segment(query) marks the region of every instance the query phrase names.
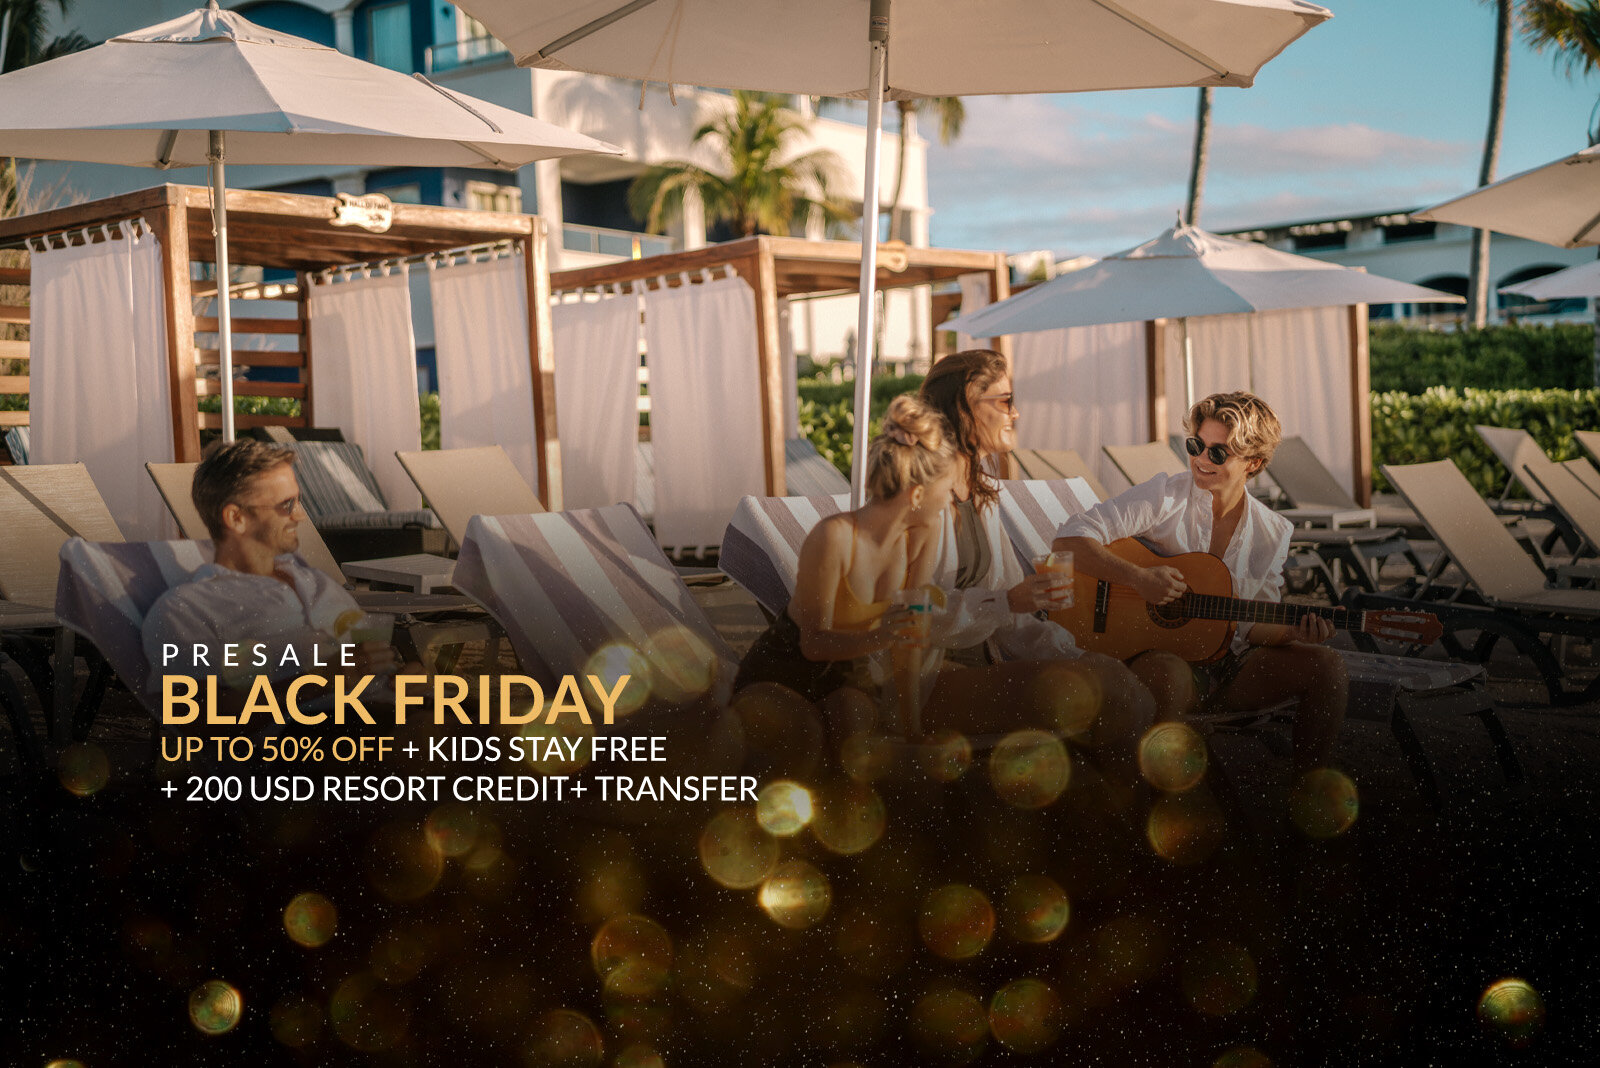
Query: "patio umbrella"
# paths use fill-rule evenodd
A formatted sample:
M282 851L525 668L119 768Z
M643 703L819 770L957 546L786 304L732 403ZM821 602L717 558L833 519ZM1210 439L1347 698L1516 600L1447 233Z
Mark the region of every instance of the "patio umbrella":
M885 99L1184 86L1249 86L1258 68L1312 27L1332 16L1324 7L1293 0L897 0L852 0L467 0L457 4L503 42L524 66L583 71L658 82L866 99L868 132L864 174L859 352L856 380L853 495L859 503L864 479L866 432L875 327L877 196L882 103Z
M1538 300L1547 300L1567 298L1584 298L1600 296L1600 259L1574 266L1524 282L1500 288L1500 292L1519 295Z
M1414 219L1458 224L1495 231L1566 248L1600 244L1600 144L1535 169L1502 180L1413 215Z
M1193 404L1193 360L1187 332L1188 317L1367 303L1418 302L1463 302L1462 297L1373 275L1360 270L1276 250L1261 244L1217 235L1180 223L1153 239L940 326L978 337L1174 317L1179 322L1184 344L1186 400Z
M11 156L117 164L164 169L209 165L214 196L224 438L234 438L224 164L361 164L383 166L453 166L513 169L537 160L583 153L620 153L615 147L510 110L345 55L333 49L256 25L212 2L207 8L150 28L112 38L100 46L0 76L0 146Z

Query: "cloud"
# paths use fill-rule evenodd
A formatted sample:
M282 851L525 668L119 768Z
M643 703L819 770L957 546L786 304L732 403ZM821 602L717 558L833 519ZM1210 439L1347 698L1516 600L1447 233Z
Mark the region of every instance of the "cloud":
M933 239L943 245L1018 250L1049 246L1058 252L1103 254L1139 243L1170 224L1185 201L1194 123L1158 113L1124 114L1083 102L1085 98L1023 97L969 99L967 128L953 146L929 144L928 157ZM1468 184L1477 145L1388 131L1356 121L1279 129L1254 123L1215 126L1202 222L1217 229L1250 227L1329 215L1368 213L1443 200Z

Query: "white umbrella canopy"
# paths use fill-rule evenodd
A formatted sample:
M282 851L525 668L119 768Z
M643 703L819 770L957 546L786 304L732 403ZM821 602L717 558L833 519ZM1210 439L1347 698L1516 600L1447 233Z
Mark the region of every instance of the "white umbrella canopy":
M1271 248L1261 244L1217 235L1180 223L1150 241L1031 288L1022 293L940 326L978 337L1174 317L1185 330L1186 393L1192 403L1192 360L1187 343L1187 317L1367 303L1418 302L1464 302L1462 297Z
M342 164L514 168L542 159L585 153L621 153L615 146L342 54L325 46L257 26L233 12L219 10L212 5L157 26L112 38L103 45L0 76L0 143L8 155L170 169L210 164L216 197L218 277L227 276L224 162L251 164ZM228 287L219 288L224 437L233 438L232 370Z
M1600 244L1600 144L1534 169L1502 180L1413 215L1414 219L1458 224L1495 231L1566 248Z
M858 338L874 338L878 166L883 99L1210 85L1249 86L1262 65L1332 13L1305 0L893 0L677 0L467 0L457 5L485 26L527 66L573 70L661 82L866 99L868 104ZM864 343L856 377L853 497L858 504L863 491L872 352Z
M1500 288L1499 292L1519 295L1537 300L1600 297L1600 259L1571 267L1521 283Z

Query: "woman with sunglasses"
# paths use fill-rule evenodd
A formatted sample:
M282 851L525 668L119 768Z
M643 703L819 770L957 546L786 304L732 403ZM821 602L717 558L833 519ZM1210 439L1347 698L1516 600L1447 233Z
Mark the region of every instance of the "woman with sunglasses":
M1143 567L1124 561L1104 548L1113 541L1136 536L1164 555L1203 551L1222 558L1232 577L1234 597L1280 601L1292 524L1247 493L1247 480L1267 464L1282 437L1280 422L1265 401L1247 392L1214 394L1194 404L1186 420L1189 471L1178 475L1158 476L1065 522L1053 547L1074 552L1079 571L1135 588L1150 604L1169 603L1187 590L1180 572L1167 565ZM1257 623L1238 628L1231 653L1215 664L1193 669L1171 653L1146 652L1129 663L1154 694L1163 715L1203 708L1209 711L1244 711L1269 707L1288 700L1299 701L1294 728L1294 766L1297 773L1328 764L1344 714L1349 682L1340 656L1323 644L1334 632L1329 621L1308 614L1295 627Z
M1001 526L996 479L988 471L1015 448L1018 415L1006 358L992 350L968 350L939 359L923 383L921 399L943 414L954 430L955 472L953 503L945 518L935 582L946 592L947 606L936 634L948 665L968 669L942 672L923 723L971 732L990 732L1020 723L1055 728L1047 695L1042 702L1035 682L1046 665L1068 661L1090 681L1089 691L1099 695L1099 709L1084 739L1095 750L1108 777L1131 788L1137 780L1136 741L1154 717L1153 697L1128 668L1114 658L1079 650L1067 630L1034 614L1060 607L1064 591L1049 574L1026 574Z

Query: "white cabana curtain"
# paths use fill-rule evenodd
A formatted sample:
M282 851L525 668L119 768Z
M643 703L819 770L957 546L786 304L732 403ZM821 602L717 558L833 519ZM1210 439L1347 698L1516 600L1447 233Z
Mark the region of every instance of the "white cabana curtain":
M360 445L391 510L413 510L421 507L420 495L395 458L395 450L420 450L420 411L407 272L401 269L390 274L320 282L313 287L308 302L311 346L315 361L315 420L319 425L340 428L346 439Z
M509 254L488 261L432 266L429 273L441 415L441 447L447 449L500 445L531 487L542 493L537 476L535 420L532 398L532 375L528 343L527 280L522 256Z
M651 424L656 482L655 526L658 542L673 547L718 545L737 502L743 495L765 493L761 391L753 291L740 277L727 278L652 290L645 294L645 334L651 398Z
M1013 385L1019 412L1019 444L1030 449L1074 449L1105 483L1115 485L1114 471L1100 448L1107 444L1137 444L1148 440L1145 323L1123 323L1014 334Z
M631 292L599 299L558 304L551 309L555 370L556 407L559 415L564 503L567 508L601 507L622 502L638 504L635 477L638 436L639 297Z
M1286 435L1299 435L1346 488L1354 491L1349 309L1341 306L1195 318L1187 323L1192 344L1196 398L1220 391L1248 389L1262 397L1278 414ZM1170 433L1180 432L1185 412L1183 359L1179 329L1172 322L1164 332Z
M973 314L992 303L990 284L990 275L986 273L973 273L960 276L957 281L960 289L962 300L957 316ZM963 351L977 347L977 339L958 331L956 341L957 351Z
M33 250L31 282L31 463L84 463L122 532L129 540L157 540L175 536L165 507L142 465L147 462L172 462L174 455L161 246L139 220L93 231L118 239Z

